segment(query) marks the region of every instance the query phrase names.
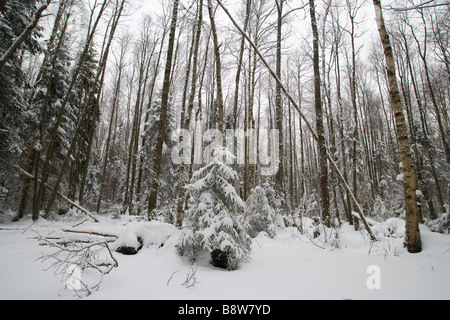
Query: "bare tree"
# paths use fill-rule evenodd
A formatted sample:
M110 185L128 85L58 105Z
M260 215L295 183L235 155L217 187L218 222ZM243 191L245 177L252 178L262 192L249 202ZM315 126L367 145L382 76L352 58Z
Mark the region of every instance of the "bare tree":
M278 191L281 194L284 190L284 170L283 161L284 157L283 126L283 111L282 90L280 85L276 82L275 95L275 117L276 129L279 130L280 139L279 144L279 156L280 154L279 169L275 178ZM276 76L281 80L282 66L282 38L283 14L283 10L286 0L275 0L276 7L277 11L277 27L276 32L277 36L276 45Z
M327 226L331 225L330 211L329 213L330 202L328 186L328 174L327 151L325 132L323 121L324 117L323 112L321 88L320 63L319 42L319 36L315 8L315 4L314 0L309 0L310 8L311 24L313 35L313 54L314 76L314 97L315 105L316 127L318 138L319 160L319 168L320 190L322 205L322 220Z

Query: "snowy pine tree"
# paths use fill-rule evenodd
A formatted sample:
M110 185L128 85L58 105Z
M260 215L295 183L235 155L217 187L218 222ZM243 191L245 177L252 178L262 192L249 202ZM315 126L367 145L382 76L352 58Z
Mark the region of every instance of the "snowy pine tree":
M171 153L174 143L171 138L171 134L175 130L176 122L175 108L170 97L168 104L162 155L162 163L161 176L159 180L159 206L164 208L176 206L176 201L172 200L176 198L176 192L177 188L174 187L177 182L176 168L171 160ZM156 96L151 107L148 111L148 120L145 124L145 131L141 134L144 141L144 145L142 151L145 161L142 165L144 172L144 176L149 177L153 177L154 157L156 150L156 146L155 142L157 138L161 112L162 92L160 91ZM174 218L168 214L165 220L171 222ZM151 184L147 193L149 194L151 190Z
M259 232L266 232L269 237L273 238L276 234L276 228L275 224L276 214L274 210L270 205L263 188L258 186L252 190L250 195L246 202L245 211L245 219L247 226L248 234L253 238L257 236Z
M143 151L148 158L149 161L145 163L146 166L150 171L153 166L153 161L152 156L155 152L155 143L157 136L158 132L158 128L160 120L161 106L161 99L162 93L160 92L155 95L156 96L151 107L147 112L149 113L148 117L148 121L145 125L145 130L143 134L143 138L145 138L146 143ZM170 158L171 152L170 152L174 144L171 138L171 133L175 130L176 124L175 122L176 116L174 113L175 109L172 104L172 101L169 100L168 112L166 122L166 128L164 137L163 156L167 161L162 161L165 163L170 162L168 159Z
M26 126L23 120L27 107L24 98L25 94L25 90L29 85L26 73L23 67L23 55L18 50L9 60L0 72L0 156L5 159L16 161L15 157L19 155L23 146L23 133ZM4 54L32 20L33 15L36 10L36 0L12 0L7 1L0 15L0 55ZM41 49L37 39L40 35L41 28L37 28L25 40L22 44L21 49L32 54L37 54Z
M237 215L243 212L245 205L233 187L233 182L238 178L237 173L223 162L224 157L233 156L226 150L217 148L214 160L193 174L190 184L186 186L188 196L190 197L189 208L185 213L184 223L186 228L180 242L177 247L181 255L186 255L194 260L204 251L211 253L211 264L217 267L233 270L237 269L240 263L247 261L251 248L251 240L244 228L238 221Z

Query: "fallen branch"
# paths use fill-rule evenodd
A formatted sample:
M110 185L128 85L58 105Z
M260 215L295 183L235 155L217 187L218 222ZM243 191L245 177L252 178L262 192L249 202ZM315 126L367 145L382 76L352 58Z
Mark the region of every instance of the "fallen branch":
M43 244L55 249L52 253L45 254L38 258L41 262L51 261L50 265L47 269L54 269L55 275L62 275L66 283L66 287L74 291L78 296L89 295L94 291L98 289L102 282L104 276L110 273L114 268L118 267L118 262L114 257L106 241L86 243L75 241L69 241L62 244L51 241L43 237L38 238Z
M181 270L176 270L178 271L173 272L169 279L168 280L166 284L168 287L169 285L169 284L175 274L179 272Z
M380 223L376 221L366 217L366 220L369 225L372 226L380 225ZM355 218L359 218L359 216L356 212L352 211L352 216L357 217Z
M52 245L57 244L55 245L66 246L73 244L92 244L92 241L88 240L72 240L68 241L58 241L52 242ZM39 243L40 246L44 246L51 245L47 242L43 242ZM57 239L49 238L45 238L43 239L50 240L59 240ZM38 238L37 238L39 240L43 240ZM105 241L108 242L110 241Z
M92 231L74 230L67 229L63 229L62 231L68 233L77 233L93 235L107 237L118 238L118 236L116 235L109 234L96 232Z

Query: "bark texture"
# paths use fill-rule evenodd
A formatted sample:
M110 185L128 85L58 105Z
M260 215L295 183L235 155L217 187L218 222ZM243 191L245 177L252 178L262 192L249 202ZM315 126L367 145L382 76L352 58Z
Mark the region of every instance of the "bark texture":
M380 37L383 46L388 77L390 97L395 116L395 126L397 133L398 150L402 165L404 198L405 200L406 222L406 236L405 240L407 248L410 253L415 253L420 252L422 248L419 227L419 221L420 217L416 194L417 186L417 175L414 161L411 150L411 145L409 140L406 121L405 122L404 110L400 96L396 73L396 69L394 57L389 35L386 28L383 16L381 0L373 0L374 4Z

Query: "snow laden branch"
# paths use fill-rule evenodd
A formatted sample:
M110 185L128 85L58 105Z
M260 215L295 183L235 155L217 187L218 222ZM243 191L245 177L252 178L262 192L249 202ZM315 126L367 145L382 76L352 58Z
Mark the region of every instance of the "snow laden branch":
M313 137L315 141L319 140L318 134L315 131L310 122L302 112L298 104L286 88L267 61L245 31L240 27L228 10L222 3L220 0L216 0L220 7L221 7L232 23L249 43L263 63L271 75L280 87L285 95L294 107L306 125ZM376 241L376 238L367 222L363 213L364 212L362 207L357 200L333 158L328 148L327 149L327 158L340 181L350 197L354 205L358 210L359 217L372 240Z
M17 38L7 51L1 56L0 61L0 70L5 66L8 61L14 54L25 40L31 33L36 27L44 12L53 0L48 0L42 4L38 9L35 14L34 18Z

